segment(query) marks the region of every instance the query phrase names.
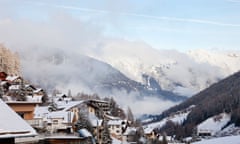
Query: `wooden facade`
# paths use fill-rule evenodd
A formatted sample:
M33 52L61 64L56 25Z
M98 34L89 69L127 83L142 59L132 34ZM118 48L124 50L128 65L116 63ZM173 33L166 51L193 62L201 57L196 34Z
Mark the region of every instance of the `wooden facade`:
M17 102L7 102L8 106L10 107L24 119L27 120L33 120L34 116L34 112L36 105L41 104L38 102L19 102L15 101Z
M77 144L86 143L87 141L91 142L91 139L89 138L82 138L78 137L74 138L62 137L56 138L58 137L54 138L54 137L52 138L45 138L44 140L40 140L39 143L42 144Z

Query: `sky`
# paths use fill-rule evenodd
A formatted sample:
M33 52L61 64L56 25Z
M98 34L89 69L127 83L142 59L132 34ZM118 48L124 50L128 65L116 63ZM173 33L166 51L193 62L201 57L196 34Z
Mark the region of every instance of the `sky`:
M91 27L86 26L86 29L96 29L103 37L123 39L131 41L141 41L157 49L176 49L182 51L193 49L211 49L238 50L240 45L239 36L240 38L240 0L156 0L122 0L118 1L108 0L50 0L0 0L0 7L1 11L0 16L0 26L8 21L15 22L30 22L39 25L51 25L54 27L53 21L58 17L65 16L75 19L87 24L91 25ZM71 28L71 31L80 31L77 24ZM68 27L61 27L68 30L71 25ZM57 25L61 25L61 23L55 23Z

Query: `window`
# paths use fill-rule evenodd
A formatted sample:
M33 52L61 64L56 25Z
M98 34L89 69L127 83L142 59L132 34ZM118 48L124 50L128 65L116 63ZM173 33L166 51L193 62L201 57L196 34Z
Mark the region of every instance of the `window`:
M18 115L24 119L24 113L20 112L18 112Z
M53 120L53 124L58 124L58 120Z

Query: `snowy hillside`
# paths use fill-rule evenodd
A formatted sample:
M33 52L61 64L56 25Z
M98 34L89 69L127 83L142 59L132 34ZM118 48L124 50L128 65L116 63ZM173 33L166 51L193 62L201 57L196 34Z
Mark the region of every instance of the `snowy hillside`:
M124 43L124 41L115 41L105 45L100 54L90 55L108 63L123 73L130 78L136 81L147 84L146 78L144 79L143 75L148 75L154 78L158 82L162 89L167 90L183 95L191 96L192 95L207 87L225 77L239 70L240 68L238 64L240 61L240 52L235 52L209 51L198 50L190 51L186 53L180 52L173 50L157 50L153 49L147 45L140 43Z
M170 116L165 118L158 122L151 123L144 126L145 130L155 129L156 128L160 128L164 126L168 121L171 121L178 124L182 124L183 123L185 119L187 119L188 114L192 111L191 110L194 106L190 107L188 109L181 111L179 111L175 113Z
M208 139L197 142L193 143L194 144L239 144L240 142L239 143L240 139L240 136L239 135L237 136L231 136L216 138L211 139L207 140Z
M198 132L205 131L206 133L206 131L211 133L211 135L214 135L221 131L223 127L227 125L226 124L230 121L230 115L226 114L227 113L222 113L222 114L209 118L203 122L198 125L197 128Z
M214 66L220 67L227 76L230 73L232 73L240 70L239 64L240 60L240 51L232 51L234 52L228 51L214 51L200 50L196 50L194 51L189 51L188 54L191 58L192 57L195 61L204 63L208 63Z

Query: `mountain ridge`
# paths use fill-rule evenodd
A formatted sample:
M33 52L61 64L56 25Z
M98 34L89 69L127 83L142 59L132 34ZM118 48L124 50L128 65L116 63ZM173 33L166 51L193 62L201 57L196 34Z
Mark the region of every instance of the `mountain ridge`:
M230 51L208 50L194 50L186 52L179 52L175 50L156 50L152 48L147 47L130 47L133 45L123 44L122 47L123 50L118 50L119 47L118 42L107 45L102 51L101 54L97 53L90 56L105 62L111 65L123 73L130 78L141 83L145 83L143 75L147 75L154 78L158 83L162 89L166 90L171 91L177 94L191 96L202 90L206 88L212 84L238 71L240 67L238 64L240 61L240 51ZM110 50L114 48L118 49L115 52Z

